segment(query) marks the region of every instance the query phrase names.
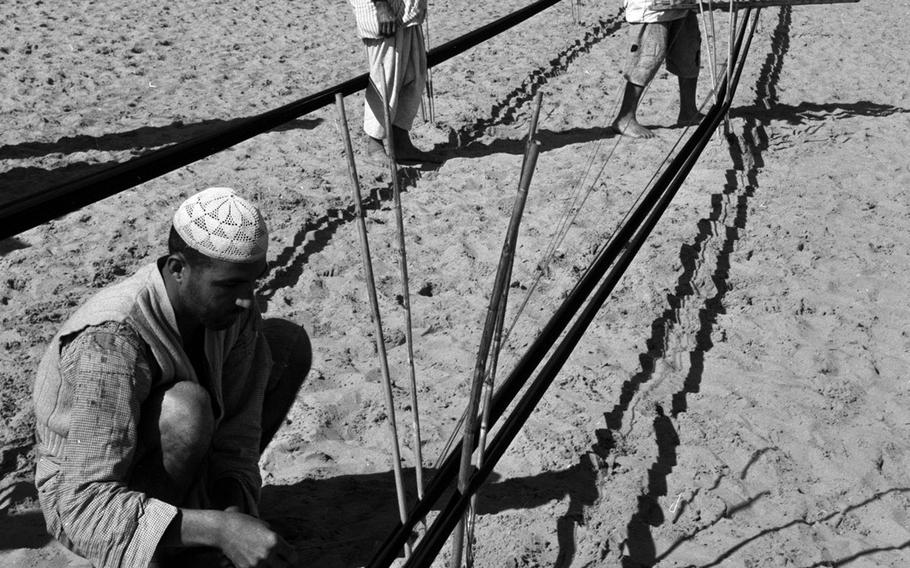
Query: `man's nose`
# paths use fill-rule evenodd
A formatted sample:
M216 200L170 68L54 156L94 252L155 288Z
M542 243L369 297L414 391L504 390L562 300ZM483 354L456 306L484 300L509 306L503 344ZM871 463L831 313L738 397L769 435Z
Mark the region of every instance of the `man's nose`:
M245 298L237 298L234 303L239 307L246 310L250 309L252 305L253 300L250 296Z

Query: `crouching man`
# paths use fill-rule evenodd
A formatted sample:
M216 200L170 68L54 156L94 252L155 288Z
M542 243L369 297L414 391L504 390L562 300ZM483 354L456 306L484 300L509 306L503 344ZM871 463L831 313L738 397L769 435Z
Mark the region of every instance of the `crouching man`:
M291 566L296 560L293 548L259 518L259 455L281 424L311 364L309 339L301 327L283 320L262 322L254 297L255 282L266 273L267 228L258 209L228 188L210 188L188 198L174 213L167 255L138 270L134 275L99 292L75 312L54 337L39 367L34 392L38 449L36 485L49 532L65 546L100 567L135 567L172 564L191 554L218 555L239 568L254 566Z

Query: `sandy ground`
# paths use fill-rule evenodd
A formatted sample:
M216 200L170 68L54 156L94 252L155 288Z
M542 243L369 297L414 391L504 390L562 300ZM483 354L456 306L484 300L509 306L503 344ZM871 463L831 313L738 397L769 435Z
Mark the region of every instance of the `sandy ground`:
M910 293L906 284L910 218L910 62L903 33L910 9L903 0L864 0L859 4L765 9L732 110L731 136L716 135L649 240L482 492L476 542L477 566L819 567L908 565L910 472ZM294 543L305 566L351 567L365 564L397 518L386 416L347 176L334 109L323 109L272 132L0 243L1 566L86 566L47 537L34 498L31 387L38 358L57 327L86 296L162 254L170 213L183 197L210 185L230 185L258 200L272 227L271 272L258 291L265 314L303 324L314 339L315 363L284 427L262 457L264 516ZM539 130L542 150L527 206L513 275L510 320L533 287L502 358L502 374L516 361L684 132L671 126L676 112L675 78L661 73L646 94L639 116L659 134L653 142L616 138L607 128L619 102L626 37L618 2L585 1L576 24L566 2L435 69L436 123L417 122L415 141L448 157L438 169L404 169L404 207L424 459L429 477L464 407L486 304L514 196L530 103L538 90L545 95ZM230 1L107 3L75 0L66 6L7 0L0 9L0 203L281 105L363 71L363 56L345 3ZM389 172L360 164L408 479L413 498L414 456ZM516 0L481 2L431 2L431 44L437 45L527 3ZM575 197L591 191L564 240L553 236ZM356 133L362 97L347 99L348 119ZM535 268L554 245L557 252L542 278ZM726 18L718 18L718 50L726 50ZM709 74L704 72L699 97L708 97Z

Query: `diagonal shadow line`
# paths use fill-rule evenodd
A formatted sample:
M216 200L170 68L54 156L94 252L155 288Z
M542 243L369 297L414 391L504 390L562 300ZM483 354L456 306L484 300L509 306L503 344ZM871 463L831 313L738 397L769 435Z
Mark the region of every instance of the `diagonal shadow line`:
M683 268L673 294L668 296L669 307L651 324L652 334L646 342L647 352L639 355L641 370L622 384L618 403L605 415L607 427L612 430L620 429L624 415L640 387L653 378L656 362L667 354L670 332L677 323L688 298L695 297L697 290L694 279L702 265L705 245L723 227L725 237L718 254L717 265L711 277L717 291L716 295L706 300L698 314L700 325L695 334L695 349L690 352L690 370L685 379L683 389L674 395L672 413L674 417L686 409L685 392L697 392L703 370L704 354L714 346L710 338L718 314L724 313L723 300L728 289L729 257L739 236L737 227L744 227L748 210L748 200L754 192L754 184L747 189L737 198L734 228L722 224L727 212L726 198L740 190L737 180L737 167L741 167L742 160L735 158L735 152L731 149L735 164L726 173L727 182L723 191L712 196L712 209L708 217L697 222L698 232L691 244L682 244L679 255ZM729 143L736 145L736 138L731 138Z
M522 107L533 100L538 90L551 79L566 71L577 58L590 52L593 47L619 30L623 22L621 11L594 24L585 32L584 36L562 50L545 65L540 66L531 72L520 85L507 94L492 107L489 115L450 133L448 143L436 146L435 151L443 151L447 148L459 149L481 138L486 130L495 125L512 123Z
M341 555L345 566L360 566L365 564L388 529L398 518L395 496L396 491L392 471L374 473L343 475L319 479L304 479L289 485L265 485L262 490L262 515L297 551L302 562L315 566L340 564L327 562L328 557ZM562 471L544 471L539 474L493 481L479 494L477 514L482 516L493 515L510 510L530 510L567 497L570 501L565 514L555 520L563 559L574 551L572 527L583 524L583 509L594 503L598 496L596 484L597 472L592 462L584 455L577 463ZM407 500L410 504L416 499L412 468L405 468Z
M741 106L731 110L731 117L753 117L759 114L763 119L784 121L790 124L804 124L810 121L825 120L829 118L874 117L878 118L907 113L910 109L866 101L859 101L855 103L828 103L824 104L814 103L804 101L798 105L788 105L774 102L773 106L759 103L747 106Z
M578 57L589 52L592 47L621 28L622 21L617 14L593 25L584 36L562 51L546 65L531 72L521 84L492 107L490 115L462 128L456 133L450 133L450 142L434 147L432 151L447 158L455 156L448 148L457 148L464 144L470 144L482 137L484 129L512 118L522 106L533 99L538 89L551 78L566 70ZM278 289L285 286L293 286L299 279L306 261L311 255L323 250L339 227L355 219L353 206L342 209L331 210L315 222L315 229L304 226L295 236L291 245L285 248L272 265L272 278L257 289L257 298L263 310L267 309L268 302ZM563 133L552 133L553 144L568 144L595 139L607 133L606 129L571 129ZM407 186L415 187L424 172L439 171L443 163L426 164L415 167L402 167L402 191ZM390 199L392 189L388 187L379 192L374 192L364 203L365 210L377 208L379 201ZM497 149L502 148L515 153L523 153L523 143L507 140L495 142ZM298 255L295 251L306 241L307 234L315 230L312 239ZM476 155L486 155L495 151L481 151ZM565 141L558 142L565 135Z
M271 264L270 278L259 286L256 292L257 300L263 312L267 311L269 301L279 289L296 285L303 273L303 267L311 256L320 252L326 248L339 228L356 219L356 207L352 204L344 208L329 208L323 216L310 223L304 224L296 234L291 244L285 247ZM363 211L380 210L383 202L391 200L393 196L391 182L387 185L373 188L362 201ZM399 171L401 192L405 193L410 188L416 187L416 183L419 178L418 172L412 168L403 168Z
M757 501L766 496L770 495L770 490L765 490L735 505L726 511L724 515L713 522L697 529L696 530L672 543L668 548L655 558L656 563L666 558L677 548L686 542L694 539L697 535L714 526L723 518L730 518L736 513L751 508Z
M269 301L281 287L294 287L303 273L303 267L312 255L324 250L340 227L356 220L356 208L353 203L347 207L327 209L326 214L311 222L304 224L296 234L291 244L285 247L271 264L270 278L259 286L256 292L257 300L263 312L267 311ZM364 212L380 209L382 202L392 200L392 187L390 183L385 186L372 188L362 202ZM414 187L417 177L413 172L403 170L399 172L402 192L406 192L409 187Z
M834 568L842 566L860 558L883 552L901 550L910 546L910 539L898 545L881 547L876 547L864 550L837 560L827 561L819 561L806 568Z
M106 134L98 136L80 135L61 138L53 142L24 142L17 144L0 146L0 160L23 159L37 157L55 153L65 154L89 151L116 151L143 148L160 147L208 134L233 124L250 120L246 117L229 120L212 119L186 125L180 120L165 126L155 127L142 127L129 131ZM313 129L324 120L318 118L295 119L272 130L283 131L298 129Z
M660 405L656 405L656 416L652 422L659 455L648 472L648 487L646 492L638 497L638 507L628 522L626 544L628 554L622 557L621 564L623 568L635 568L652 565L656 560L656 549L651 532L650 527L662 524L665 520L663 512L657 500L659 496L667 495L666 479L677 462L676 449L681 441L671 421Z
M719 314L725 313L724 301L729 288L730 257L740 236L739 231L746 226L750 198L754 195L756 184L755 169L751 168L747 175L749 182L747 186L737 197L733 226L723 225L725 237L717 256L717 264L711 278L717 291L713 297L707 299L698 313L700 326L695 335L695 349L690 352L690 365L681 389L673 395L671 412L674 418L687 410L687 394L699 392L704 369L704 356L713 346L712 336ZM722 219L722 215L726 208L722 204L721 195L712 196L715 206L710 219L699 223L705 239L714 232L711 226ZM739 190L735 170L727 170L728 183L724 193L730 194ZM747 151L754 157L757 153L750 147ZM732 140L728 146L732 149L734 145Z
M739 476L740 480L744 480L746 476L748 471L758 460L761 456L770 451L774 451L780 449L775 446L758 449L754 452L747 463L744 467Z
M133 131L94 137L84 135L62 138L56 142L42 143L32 142L0 147L0 159L22 159L57 153L64 154L96 150L103 152L131 150L130 158L144 154L180 141L196 137L224 127L229 124L247 119L212 120L186 126L178 122L168 127L144 127ZM125 158L96 162L82 161L48 169L35 166L15 167L0 173L0 206L10 203L63 183L106 170L124 162ZM306 119L293 121L275 129L274 131L316 127L323 119Z
M752 536L741 541L722 553L712 561L696 568L710 568L719 565L737 551L749 544L767 535L784 530L793 526L800 525L812 526L822 522L828 521L839 515L844 515L852 511L860 508L880 499L886 495L892 493L903 493L910 492L910 488L892 488L878 493L854 505L849 506L843 510L830 513L815 520L808 520L803 518L795 519L781 525L762 530ZM907 546L907 542L899 546L901 548Z
M717 263L711 278L717 291L713 297L707 299L698 313L699 327L695 334L695 349L690 352L690 366L681 389L672 396L672 414L674 418L687 410L687 394L699 391L704 369L704 354L713 347L711 336L719 314L725 312L723 302L728 289L730 256L739 237L739 230L745 227L748 211L748 202L757 187L757 173L763 165L761 152L768 139L761 124L749 119L743 130L743 148L732 133L727 135L728 149L734 167L726 172L727 182L722 193L712 196L712 213L698 223L699 233L690 247L683 245L680 255L684 270L678 281L676 292L668 298L670 306L652 325L652 335L648 342L648 352L641 355L642 371L623 384L620 401L606 417L609 429L621 426L622 417L639 387L652 378L656 360L667 352L669 331L676 323L685 298L694 294L694 275L703 262L704 246L710 236L716 233L715 225L724 232L724 240L717 255ZM649 472L649 488L639 499L638 508L629 521L627 540L628 554L622 557L623 568L650 566L656 561L655 543L649 526L657 526L664 521L656 497L666 493L666 477L671 470L659 467L661 459L658 455L658 461ZM776 84L789 45L790 11L786 6L781 8L779 21L774 33L770 53L759 75L756 89L761 99L771 101L775 95ZM724 197L738 192L732 226L720 223L725 219L726 208ZM655 420L655 433L659 449L674 442L668 433L657 430L657 421L665 416L658 405L658 416ZM739 188L738 171L745 171L746 187ZM745 157L749 157L749 168L745 168ZM672 422L667 417L668 427L672 429ZM753 139L753 132L758 135L759 141Z
M19 167L10 169L0 174L0 207L32 194L40 192L59 183L63 183L95 172L99 172L121 163L117 161L107 161L98 163L82 162L67 165L52 169L48 169L37 167Z
M9 238L0 240L0 257L4 256L10 252L21 249L28 248L29 245L17 237L11 237Z
M592 128L573 128L562 131L542 130L536 130L535 140L540 142L539 153L547 152L570 145L596 141L617 136L616 132L612 128L604 127L594 127ZM525 139L497 138L491 142L486 143L475 140L462 147L458 147L449 153L447 157L476 158L496 154L504 154L523 155L526 149Z

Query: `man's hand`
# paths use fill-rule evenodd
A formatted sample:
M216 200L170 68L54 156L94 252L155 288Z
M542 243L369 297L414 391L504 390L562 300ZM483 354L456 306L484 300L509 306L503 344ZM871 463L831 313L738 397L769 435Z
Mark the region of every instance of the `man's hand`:
M296 552L281 536L271 530L268 524L257 518L237 512L235 507L230 507L222 513L220 538L218 544L222 551L236 568L281 568L293 566L297 562Z
M379 26L379 31L382 36L388 37L394 35L398 26L396 17L388 3L384 0L379 0L374 2Z

